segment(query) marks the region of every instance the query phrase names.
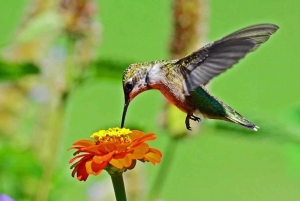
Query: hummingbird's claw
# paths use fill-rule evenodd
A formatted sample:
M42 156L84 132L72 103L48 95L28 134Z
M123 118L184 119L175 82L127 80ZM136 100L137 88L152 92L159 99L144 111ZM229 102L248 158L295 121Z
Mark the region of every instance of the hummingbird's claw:
M186 127L190 132L192 130L190 126L191 125L186 125Z
M191 131L191 127L189 121L190 119L194 121L200 122L202 120L200 118L193 115L190 115L188 113L185 120L186 128Z
M200 118L193 115L191 115L190 118L191 119L194 121L200 122L202 120Z
M185 121L186 127L187 129L191 131L191 127L189 121L190 120L192 115L187 114Z
M190 125L189 120L191 116L192 115L188 115L188 113L185 120L186 128L191 131L191 129Z

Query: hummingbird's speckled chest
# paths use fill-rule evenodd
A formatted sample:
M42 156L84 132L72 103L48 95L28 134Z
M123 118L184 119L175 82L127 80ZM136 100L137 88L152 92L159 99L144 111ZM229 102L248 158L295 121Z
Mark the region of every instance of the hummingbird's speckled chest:
M188 113L192 113L195 109L191 101L191 98L186 96L184 92L183 84L184 80L183 75L175 71L171 68L172 62L168 63L170 64L155 63L149 70L148 75L148 83L151 88L154 89L160 90L160 91L165 97L165 98L184 112Z

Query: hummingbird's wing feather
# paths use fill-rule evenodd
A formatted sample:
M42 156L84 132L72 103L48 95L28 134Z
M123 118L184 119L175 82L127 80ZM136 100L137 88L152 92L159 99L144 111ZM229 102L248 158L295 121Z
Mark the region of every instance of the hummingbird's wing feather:
M206 84L214 77L225 71L236 63L241 59L248 53L255 50L263 43L269 39L270 35L276 32L278 26L271 24L260 24L248 27L235 32L221 39L211 43L205 46L199 50L192 53L181 59L176 62L177 66L179 67L181 72L185 77L185 90L188 95L198 87Z

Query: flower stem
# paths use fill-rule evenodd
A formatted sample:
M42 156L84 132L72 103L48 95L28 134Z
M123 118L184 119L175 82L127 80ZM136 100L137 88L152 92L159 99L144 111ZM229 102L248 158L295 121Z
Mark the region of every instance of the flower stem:
M110 174L112 181L114 189L116 200L117 201L124 201L128 200L126 198L125 186L124 185L123 177L122 173L117 173L115 174Z

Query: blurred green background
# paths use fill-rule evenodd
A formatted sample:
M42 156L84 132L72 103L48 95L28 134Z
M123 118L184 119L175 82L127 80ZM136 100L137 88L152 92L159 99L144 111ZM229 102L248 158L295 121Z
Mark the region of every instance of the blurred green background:
M112 187L109 182L107 173L103 173L96 177L92 176L85 182L80 182L70 176L71 172L68 162L72 155L71 151L66 151L76 140L88 138L91 133L99 129L119 126L124 102L121 82L122 72L130 63L166 59L170 58L169 49L172 32L172 1L168 0L137 1L133 0L121 1L93 1L86 15L88 19L100 24L73 30L72 23L62 25L62 17L56 15L50 2L42 9L38 19L26 15L40 1L11 0L0 5L0 40L2 58L0 64L0 86L6 89L0 91L1 114L0 147L0 193L8 194L16 200L105 200L105 196L112 193ZM255 52L250 54L233 68L212 81L209 90L216 96L244 115L261 128L258 132L249 131L236 125L212 120L203 120L201 129L197 135L182 140L177 147L174 160L170 168L159 197L163 200L214 200L231 201L300 200L300 95L299 91L300 81L299 55L300 39L300 8L297 0L238 1L206 0L207 16L208 43L239 29L252 24L268 22L277 24L280 28L270 40ZM131 104L127 114L126 127L139 128L146 132L155 132L158 138L152 145L164 152L169 140L168 131L159 126L161 121L159 117L164 107L163 96L157 91L150 91L140 95ZM145 194L154 182L160 165L141 164L137 167L148 166L143 170L139 170L143 176L144 186L141 194ZM50 47L43 52L37 50L11 51L15 47L29 42L29 46ZM77 57L84 48L94 46L89 56ZM16 88L23 90L21 95L11 95ZM53 169L52 173L48 175L44 174L45 169ZM38 191L47 192L45 196L39 195ZM90 37L94 39L86 42L84 37ZM33 81L35 75L40 74L39 79ZM64 5L59 13L64 13ZM184 128L184 118L180 121ZM51 96L58 96L53 101ZM64 32L56 31L63 28ZM64 76L63 82L60 75Z

